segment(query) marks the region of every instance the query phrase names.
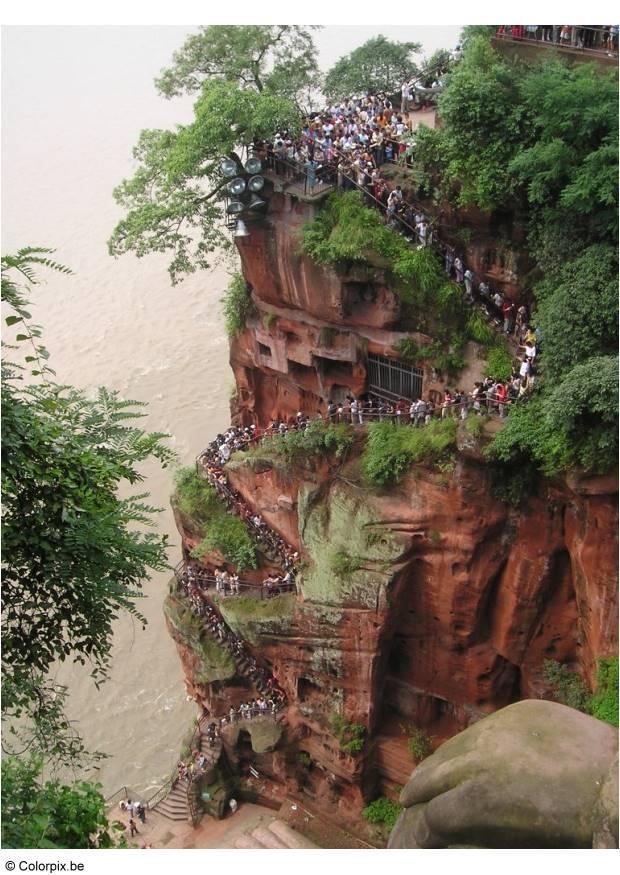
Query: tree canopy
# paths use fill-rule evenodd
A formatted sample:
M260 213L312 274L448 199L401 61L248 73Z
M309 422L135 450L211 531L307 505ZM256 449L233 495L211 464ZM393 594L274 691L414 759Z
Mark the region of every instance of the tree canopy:
M617 255L618 73L589 63L569 65L558 58L545 55L539 62L511 61L495 52L484 32L468 32L462 61L451 70L438 107L443 124L435 130L421 129L417 136L416 161L433 178L444 195L463 207L474 206L487 211L502 210L526 230L530 253L536 265L529 278L533 286L533 320L541 340L536 396L524 406L513 410L504 429L495 438L490 455L520 467L532 461L548 474L574 467L600 472L616 465L618 405L615 372L618 340Z
M163 70L155 83L159 93L168 98L186 93L198 93L206 82L219 80L236 84L242 89L251 88L261 92L265 90L299 102L310 85L316 85L318 72L316 53L311 31L318 28L290 25L212 25L199 28L199 32L189 36L181 48L173 54L173 65Z
M125 212L108 242L109 253L115 256L131 252L140 257L153 252L171 252L169 271L174 285L187 274L210 266L213 252L231 245L223 230L220 194L225 183L219 165L223 156L237 157L238 147L271 137L278 130L298 131L304 99L317 83L316 53L310 29L286 25L277 26L209 26L190 36L155 84L167 98L184 92L197 94L193 121L174 130L142 130L132 154L138 165L135 174L114 189L114 197Z
M166 568L166 537L145 531L157 509L149 505L146 491L119 497L119 486L133 487L144 479L138 468L147 459L156 458L165 468L175 456L162 442L166 435L146 432L134 424L143 414L144 403L120 399L117 393L101 387L94 397L72 387L53 382L38 327L32 325L26 295L36 280L33 264L59 268L44 255L50 250L26 249L2 259L2 301L11 313L4 320L17 331L13 351L23 345L33 353L23 357L24 365L2 360L2 524L3 558L2 615L3 718L19 718L19 730L11 719L3 738L3 749L11 753L33 751L67 762L84 754L80 741L61 711L66 691L47 677L53 663L67 659L90 664L95 682L105 680L112 639L112 623L124 611L145 622L134 603L150 570Z
M125 828L122 824L110 824L105 813L105 804L100 785L82 781L70 785L62 784L58 779L42 781L42 760L36 757L23 760L12 757L2 758L2 844L3 848L26 849L39 848L56 849L110 848L126 844L120 834Z
M326 95L331 101L368 93L374 94L399 92L403 81L409 80L419 71L411 56L421 50L420 43L391 41L380 34L338 60L325 76L324 89Z

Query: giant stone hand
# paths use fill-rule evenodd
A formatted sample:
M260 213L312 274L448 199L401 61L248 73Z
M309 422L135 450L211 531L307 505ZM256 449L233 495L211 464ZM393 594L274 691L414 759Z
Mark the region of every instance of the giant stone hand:
M439 848L462 847L502 848L609 848L618 846L618 731L609 725L566 706L546 701L523 700L488 716L451 739L417 767L401 794L401 802L405 807L390 836L388 848Z

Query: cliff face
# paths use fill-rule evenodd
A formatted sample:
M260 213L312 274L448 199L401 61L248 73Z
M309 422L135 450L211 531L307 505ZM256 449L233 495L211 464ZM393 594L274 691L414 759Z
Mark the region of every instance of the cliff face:
M288 791L348 813L358 812L364 798L406 782L413 765L405 744L412 727L424 728L438 743L488 713L517 700L549 695L541 674L545 658L570 664L592 683L597 658L617 652L616 513L617 481L611 477L539 483L523 509L516 511L492 496L487 468L463 432L451 470L417 464L398 488L374 492L363 486L359 471L359 438L345 461L318 457L293 466L260 451L225 466L229 483L266 522L300 552L302 563L297 595L284 596L256 611L231 598L218 602L225 620L269 666L288 696L283 735L275 750L256 755L262 772ZM231 361L238 387L233 420L265 426L270 419L324 411L327 399L367 391L367 354L395 356L400 301L385 285L380 267L342 275L318 268L297 252L296 230L312 216L312 206L279 193L272 196L269 214L239 245L244 272L259 312L276 316L254 319L231 345ZM191 640L172 630L182 650L189 692L213 712L248 698L248 688L223 659L215 659L203 645L201 662L190 655ZM352 756L334 726L334 717L367 727L363 752ZM176 515L186 551L197 542L190 520ZM424 396L443 389L440 378L424 370ZM460 384L467 388L480 366L474 354ZM223 564L216 554L203 560L208 566ZM215 667L209 681L207 656Z

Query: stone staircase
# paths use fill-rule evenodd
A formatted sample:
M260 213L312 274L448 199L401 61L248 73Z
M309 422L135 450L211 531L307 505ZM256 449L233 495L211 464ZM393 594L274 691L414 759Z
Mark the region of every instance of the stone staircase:
M153 811L157 812L167 818L174 821L188 821L190 816L187 798L188 786L186 782L177 779L168 794L154 806ZM200 739L200 751L207 757L207 768L215 764L219 759L222 749L222 740L217 738L215 745L211 747L205 734L201 732Z

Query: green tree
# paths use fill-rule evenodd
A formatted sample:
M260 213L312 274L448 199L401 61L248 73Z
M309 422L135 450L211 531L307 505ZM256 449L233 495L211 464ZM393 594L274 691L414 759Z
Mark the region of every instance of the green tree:
M148 492L119 497L119 487L136 485L144 479L137 466L154 457L165 467L175 456L162 442L166 435L146 432L134 425L145 404L121 400L116 393L101 387L93 398L74 388L51 382L46 351L39 340L41 330L32 325L25 292L16 278L26 279L28 289L36 280L32 265L59 267L41 254L50 251L27 249L2 260L2 301L11 313L4 320L17 331L14 350L21 345L35 353L23 357L36 381L26 383L24 366L2 360L2 510L3 568L2 613L3 718L9 718L9 730L3 735L3 749L11 752L40 751L65 763L85 754L79 738L64 717L62 707L66 691L46 676L54 663L67 659L90 664L95 682L104 681L109 663L113 621L122 610L145 622L134 603L150 570L166 568L166 537L143 531L157 509L147 504Z
M37 758L22 760L12 757L2 758L2 844L3 848L26 849L36 848L59 849L106 848L125 845L120 833L125 829L121 823L111 824L105 815L105 802L101 792L101 786L82 781L67 785L57 780L42 781L42 760Z
M537 287L538 304L535 316L536 322L542 333L544 354L541 362L546 376L555 381L562 379L573 366L592 356L615 353L618 348L618 258L616 249L608 244L595 244L552 276L550 281Z
M210 26L191 36L175 55L173 66L164 71L156 83L161 93L169 97L184 92L197 93L193 121L174 130L143 130L133 151L138 170L114 190L115 199L125 212L108 241L109 254L116 256L130 252L140 257L153 252L172 252L169 272L174 285L187 274L210 266L213 251L231 246L223 230L222 190L227 180L222 177L220 166L222 156L229 156L241 167L239 147L272 137L276 130L286 130L293 134L300 129L300 102L302 93L312 89L316 76L315 50L309 29L283 26Z
M366 93L374 94L381 93L393 94L400 91L403 81L410 79L419 71L411 56L420 51L420 43L391 41L380 34L338 60L325 76L324 92L330 100L338 100Z
M518 77L512 66L495 53L486 39L477 37L472 39L461 60L451 72L447 86L438 101L438 111L442 120L442 127L435 130L422 127L418 129L416 159L429 171L438 172L443 190L455 189L459 204L466 206L473 204L485 210L491 210L509 203L513 204L517 188L509 167L516 150L524 135L524 114L519 98Z
M260 92L264 90L297 100L316 79L318 72L316 53L311 31L318 28L289 25L212 25L199 28L199 32L189 36L181 48L173 54L173 65L163 70L155 83L159 93L168 98L186 93L198 93L206 82L217 80L235 83L241 88L252 88Z

